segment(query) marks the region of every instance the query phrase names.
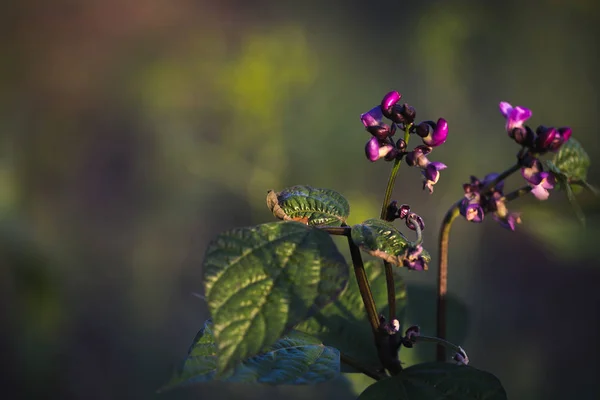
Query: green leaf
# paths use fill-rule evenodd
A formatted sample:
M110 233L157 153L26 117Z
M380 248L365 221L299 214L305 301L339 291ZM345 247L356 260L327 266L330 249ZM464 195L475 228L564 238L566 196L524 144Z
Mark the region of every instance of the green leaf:
M373 256L380 258L394 265L401 266L407 250L414 245L399 231L390 223L379 219L368 219L362 223L352 226L351 231L351 235L352 239L356 245ZM431 259L429 253L424 250L421 255L425 260L428 264Z
M278 193L269 190L267 197L267 205L276 217L285 220L293 220L302 222L311 225L340 225L346 221L349 215L349 205L347 200L340 194L330 189L318 189L303 185L298 185L286 189Z
M219 381L258 383L274 385L285 385L312 384L321 382L335 378L340 372L340 359L339 350L324 346L312 337L296 331L292 331L277 341L265 351L244 361L222 376L218 377ZM211 328L212 324L210 320L205 322L204 326L196 336L187 357L182 366L174 375L170 381L161 391L192 384L211 381L216 379L217 357L217 348Z
M571 138L565 143L564 143L554 157L552 161L556 167L561 173L565 174L569 181L576 180L586 180L587 172L590 165L590 158L579 142L573 138Z
M348 282L348 265L328 234L317 229L295 222L276 222L256 226L236 229L221 234L209 244L203 264L208 307L213 321L213 332L219 352L218 373L223 372L249 357L257 354L274 343L293 327L336 299Z
M581 207L575 198L575 194L571 184L570 183L570 179L568 175L560 170L560 169L554 162L546 160L545 164L548 170L553 174L555 178L557 183L556 187L566 192L567 198L573 209L581 225L585 226L585 216ZM585 180L580 180L581 182L585 182ZM581 187L576 188L581 190Z
M335 302L327 306L310 319L298 325L295 329L317 337L325 344L337 348L343 353L371 368L377 368L381 366L373 340L372 330L368 321L356 279L351 279L346 290ZM387 316L387 291L385 275L381 262L373 261L365 262L365 269L371 288L375 303L380 305L380 312ZM406 289L403 279L395 277L397 315L402 315L406 301Z
M424 363L407 368L398 375L378 381L369 387L359 396L358 400L503 400L507 399L506 393L499 380L492 374L468 366L445 363Z

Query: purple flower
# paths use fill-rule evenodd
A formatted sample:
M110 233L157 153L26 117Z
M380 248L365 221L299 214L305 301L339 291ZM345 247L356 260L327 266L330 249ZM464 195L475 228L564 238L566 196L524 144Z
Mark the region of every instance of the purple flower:
M447 166L440 162L431 162L423 169L422 173L424 177L423 189L427 188L431 194L433 192L433 186L438 182L440 175L440 171L447 168Z
M363 125L367 128L373 126L381 125L383 117L380 106L376 106L367 112L368 113L361 114L360 118Z
M418 246L408 248L405 253L404 257L402 261L404 266L411 270L419 271L423 271L428 269L428 265L426 263L424 259L421 255L423 248L421 245L416 245Z
M407 227L413 231L417 229L417 225L418 225L420 230L423 231L425 227L422 217L412 212L408 212L405 222Z
M465 197L461 202L459 209L461 215L468 221L478 223L482 222L484 218L484 211L479 202L479 195L477 194L471 199Z
M507 102L500 102L499 107L502 114L506 119L506 130L509 134L516 128L521 128L526 120L530 118L532 114L531 110L520 106L512 107L512 105Z
M469 361L469 359L465 351L459 345L459 351L454 355L453 360L457 362L460 365L468 365Z
M491 173L487 175L486 175L481 183L481 186L484 187L495 180L499 175L498 173ZM493 189L498 192L502 192L504 187L504 181L499 181L501 182L496 183Z
M510 212L502 216L497 213L494 213L493 217L496 221L500 223L500 225L507 229L514 231L516 227L516 224L521 223L520 213L514 213Z
M544 153L550 151L554 152L558 151L563 144L571 138L572 130L568 127L564 127L557 129L551 127L539 126L536 131L537 135L535 142L535 152Z
M429 121L425 121L420 123L417 127L416 131L418 135L422 137L422 140L425 145L432 147L436 147L442 144L446 141L448 134L448 125L446 120L440 117L437 122Z
M402 97L400 93L396 91L393 91L386 94L382 100L380 108L382 112L387 118L391 118L391 113L393 106L397 104Z
M389 144L380 145L379 141L376 137L372 137L366 144L365 149L365 153L367 158L372 162L374 162L381 158L386 156L390 152L393 150L393 146Z
M546 200L549 196L548 190L553 189L556 183L554 175L548 172L545 172L540 169L542 169L540 161L534 158L530 167L524 167L521 169L521 173L524 178L532 188L531 193L539 200Z
M391 127L388 125L382 122L383 117L380 106L377 106L367 112L368 113L361 114L360 118L367 131L380 140L385 140L386 138L395 134L395 126Z
M407 153L406 158L407 165L412 166L417 166L421 168L425 168L430 162L426 156L426 155L430 153L432 149L429 147L424 145L420 145L416 147L411 152Z
M556 183L554 175L548 172L540 172L532 173L528 171L534 168L522 168L522 174L532 188L531 193L539 200L546 200L549 196L549 189L553 189Z

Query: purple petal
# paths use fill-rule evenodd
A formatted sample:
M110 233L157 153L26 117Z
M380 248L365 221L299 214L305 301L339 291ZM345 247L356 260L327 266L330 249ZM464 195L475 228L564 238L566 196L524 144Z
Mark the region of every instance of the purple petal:
M508 117L509 114L512 109L512 105L507 102L500 102L499 105L500 110L502 114L505 118Z
M437 183L440 174L438 170L433 167L431 169L430 167L431 164L425 168L422 172L423 175L427 181L431 181L433 183Z
M542 172L538 175L542 178L540 184L546 189L553 189L555 185L556 181L554 176L552 173L546 172Z
M447 168L448 167L444 164L440 162L430 162L428 166L429 169L429 167L434 168L438 171L442 170Z
M395 148L391 145L387 144L380 147L378 153L378 158L380 158L384 157L394 149Z
M444 143L448 136L448 124L446 120L442 118L440 118L432 132L428 135L422 138L423 143L431 147L436 147Z
M540 184L540 185L533 186L531 192L538 200L543 200L541 201L548 199L549 195L549 191Z
M372 162L374 162L379 159L379 153L380 147L379 142L376 137L372 137L366 144L365 149L365 153L367 158Z
M521 124L532 116L532 112L530 109L519 106L517 106L512 109L509 113L511 119L516 122L516 123Z
M502 218L495 214L494 215L493 217L495 221L499 222L501 226L507 229L514 231L516 227L516 223L517 224L521 222L520 215L519 213L509 213L509 214Z
M389 110L401 99L401 95L400 93L396 91L392 91L392 92L387 93L384 97L381 103L381 109L384 110Z
M563 140L563 142L567 142L571 136L572 134L572 129L568 127L562 127L558 129L559 134L562 136Z
M542 177L541 179L539 172L534 168L521 168L521 173L523 177L529 184L534 185L539 185L541 181Z
M361 121L365 127L380 125L383 117L381 109L378 105L366 113L360 115Z
M478 203L469 201L470 200L466 198L462 200L462 201L459 207L460 214L468 221L479 223L483 221L484 217L484 212L482 207Z

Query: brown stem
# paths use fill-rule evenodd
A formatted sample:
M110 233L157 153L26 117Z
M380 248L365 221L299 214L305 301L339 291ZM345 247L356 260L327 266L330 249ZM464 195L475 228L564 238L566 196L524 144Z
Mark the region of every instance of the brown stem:
M448 264L448 250L450 227L459 214L459 205L462 200L454 204L448 211L445 216L441 226L439 237L438 289L437 294L437 338L446 339L446 306L447 286ZM445 361L446 357L444 346L438 346L436 359L439 361Z
M347 354L340 353L340 358L341 362L346 364L367 376L368 376L377 381L382 379L386 377L384 373L378 371L374 371L364 366L356 360L346 355Z
M350 235L347 235L348 242L355 273L359 289L367 314L370 324L375 335L379 329L379 319L377 314L377 310L366 274L360 250L356 244L353 241Z
M386 279L387 293L388 304L389 312L389 320L391 321L396 318L396 303L395 282L393 272L393 266L388 262L384 262L384 267Z

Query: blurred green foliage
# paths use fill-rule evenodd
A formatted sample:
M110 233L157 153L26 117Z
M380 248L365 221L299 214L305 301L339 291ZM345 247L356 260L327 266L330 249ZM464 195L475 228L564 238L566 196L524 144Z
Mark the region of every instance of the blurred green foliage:
M390 165L367 162L362 152L367 138L357 116L379 102L383 93L396 88L417 111L417 119L447 118L451 130L448 142L429 157L448 165L432 197L421 191L419 172L402 166L394 197L426 219L425 246L434 250L438 226L447 208L461 195L461 182L511 165L518 149L506 136L496 104L503 100L533 109L532 124L569 125L592 159L588 181L599 183L597 123L600 59L597 49L600 21L600 4L591 0L552 0L488 2L451 1L288 3L143 0L70 2L62 0L44 3L27 0L8 2L0 16L0 173L0 311L4 392L15 398L43 397L101 399L150 398L179 361L208 314L204 303L191 295L201 289L200 265L206 244L219 231L273 220L263 201L268 190L303 184L337 190L351 202L350 225L377 216ZM488 220L481 226L458 221L452 229L449 291L459 295L469 309L469 332L463 345L475 366L496 373L513 399L568 399L574 386L580 399L598 399L598 307L599 252L595 239L600 209L596 198L583 192L579 200L589 222L585 231L578 227L565 200L557 192L543 205L528 197L512 205L524 213L517 233L505 232ZM314 388L253 388L212 384L163 395L170 398L263 398L353 398L349 384L343 380ZM424 273L404 273L407 283L435 284L435 267ZM566 349L556 348L565 339L557 325L578 327L578 339ZM518 175L506 183L512 188L521 184Z

